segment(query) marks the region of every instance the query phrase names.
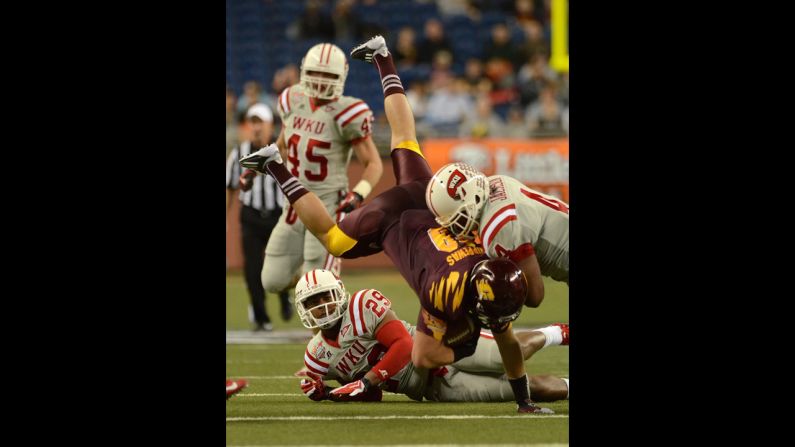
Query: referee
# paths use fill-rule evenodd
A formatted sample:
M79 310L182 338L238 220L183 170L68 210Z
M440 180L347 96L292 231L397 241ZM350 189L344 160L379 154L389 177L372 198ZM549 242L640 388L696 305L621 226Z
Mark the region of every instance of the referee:
M265 305L266 293L262 284L260 273L264 262L265 250L270 234L279 219L284 201L284 197L272 176L258 175L252 170L242 171L238 159L270 143L273 132L273 116L269 107L262 103L256 103L249 108L245 116L251 131L251 139L234 147L228 156L226 177L227 199L227 214L236 190L240 190L239 197L242 203L241 222L245 279L250 297L249 317L254 324L254 331L271 331L273 327ZM279 293L282 318L286 321L292 317L293 311L287 291Z

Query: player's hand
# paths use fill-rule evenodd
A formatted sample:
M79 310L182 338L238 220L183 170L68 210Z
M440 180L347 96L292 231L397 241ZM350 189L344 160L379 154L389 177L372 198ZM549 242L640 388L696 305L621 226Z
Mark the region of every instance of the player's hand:
M328 399L328 391L322 379L316 380L312 380L302 379L300 383L301 388L303 393L313 401L320 401Z
M526 400L516 402L518 406L517 413L526 413L549 414L554 414L554 411L548 408L543 408L538 406L530 400Z
M357 381L352 382L344 386L335 389L329 394L338 395L346 395L355 396L368 390L370 386L369 379L363 378Z
M340 204L336 210L337 213L343 212L348 214L360 206L364 199L358 192L350 191L345 197Z
M243 191L247 191L251 189L253 185L254 179L258 173L251 169L246 169L241 175L239 181L240 189Z

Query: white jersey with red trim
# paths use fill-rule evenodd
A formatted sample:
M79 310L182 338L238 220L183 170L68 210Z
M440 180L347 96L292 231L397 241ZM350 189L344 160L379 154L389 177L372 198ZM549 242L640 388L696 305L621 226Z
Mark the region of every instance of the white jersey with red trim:
M550 277L555 280L568 282L569 246L569 208L566 203L552 196L546 195L532 189L515 179L504 175L489 176L490 194L479 221L479 233L487 255L492 258L506 256L517 262L534 253L537 257L542 275Z
M347 383L361 378L377 364L386 353L387 348L379 343L374 333L376 327L380 324L391 305L390 301L375 289L364 289L353 294L343 315L337 340L326 339L320 331L310 341L305 352L304 362L307 369L323 376L324 380L336 380L342 383ZM427 374L416 373L411 361L381 386L393 392L405 394L414 399L421 400ZM400 320L410 335L414 335L415 328L407 322Z
M370 135L373 115L367 104L358 98L343 96L327 104L318 106L304 91L299 83L285 89L279 96L277 109L283 123L285 143L288 148L287 166L306 188L319 195L348 189L347 167L352 154L351 146Z

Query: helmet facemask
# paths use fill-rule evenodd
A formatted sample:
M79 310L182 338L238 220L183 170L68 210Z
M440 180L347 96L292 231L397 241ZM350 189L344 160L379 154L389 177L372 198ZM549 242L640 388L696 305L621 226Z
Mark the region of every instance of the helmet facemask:
M296 309L303 326L309 329L328 329L334 326L342 317L348 302L349 296L340 280L330 272L325 270L313 270L302 277L296 286L295 295L295 303ZM316 309L323 309L323 316L317 317L311 312Z

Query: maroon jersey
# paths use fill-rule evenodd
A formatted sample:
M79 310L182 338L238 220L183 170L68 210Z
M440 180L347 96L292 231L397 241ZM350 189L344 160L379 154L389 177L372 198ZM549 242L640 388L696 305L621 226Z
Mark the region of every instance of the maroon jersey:
M384 251L419 297L422 308L416 329L441 341L447 327L446 322L458 320L475 305L476 295L474 288L468 287L470 272L476 263L487 258L482 247L473 243L460 243L436 222L425 201L425 191L432 174L426 160L420 155L409 150L393 150L392 155L397 185L376 197L373 201L354 211L339 223L339 229L356 243L340 256L344 258L354 258Z
M385 254L389 257L418 296L423 310L417 323L417 328L423 332L440 340L446 329L446 322L458 320L475 305L476 291L469 286L469 275L475 264L487 258L484 248L472 242L464 243L458 241L436 222L432 213L428 209L423 210L407 210L402 213L398 224L389 228L382 242Z

